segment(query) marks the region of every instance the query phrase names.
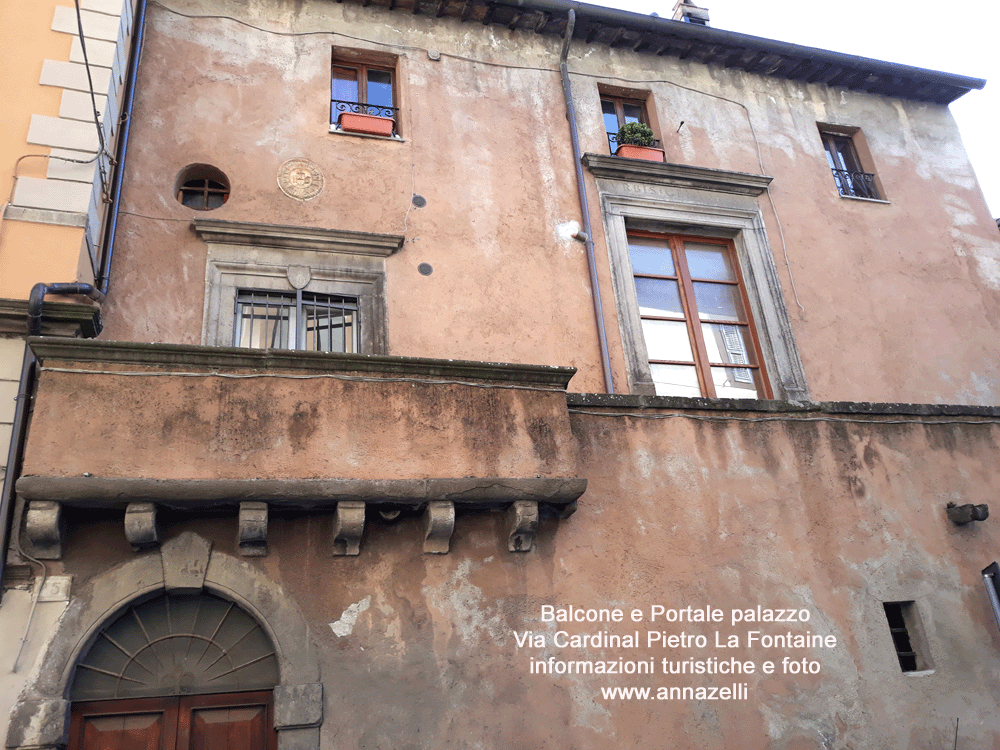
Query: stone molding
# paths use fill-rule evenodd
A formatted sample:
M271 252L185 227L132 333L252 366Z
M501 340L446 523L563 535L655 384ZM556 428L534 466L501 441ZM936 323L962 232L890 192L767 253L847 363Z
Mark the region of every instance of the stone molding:
M597 177L629 182L649 183L663 186L707 190L718 193L731 193L753 196L762 194L774 178L769 176L687 165L639 160L589 153L582 156L583 163Z
M191 227L205 243L229 244L366 255L387 257L400 249L406 239L401 235L394 235L310 227L265 224L197 218L192 221Z
M565 390L577 368L540 365L529 365L375 355L348 354L281 350L261 350L226 347L85 340L53 339L46 337L32 337L27 340L41 364L54 360L75 364L90 363L168 368L178 368L188 371L199 368L264 371L291 371L335 373L343 372L373 374L389 377L415 377L512 383ZM79 371L84 374L89 370L80 366Z
M87 221L87 214L70 211L33 208L9 205L4 211L3 219L70 227L85 228Z
M47 335L94 337L101 331L100 309L96 304L72 303L54 301L54 296L46 298L42 311L42 332ZM27 333L28 300L16 299L0 299L0 331L13 332L23 335Z
M990 406L959 404L884 403L876 402L819 402L804 400L777 400L718 399L619 394L567 393L567 403L571 410L580 409L659 409L727 412L761 412L771 414L834 414L880 416L908 416L928 418L928 424L938 417L967 417L974 419L1000 419L1000 406Z
M548 477L517 478L477 477L386 480L368 479L163 479L69 476L22 476L17 481L16 488L19 495L28 500L52 500L76 507L124 507L131 502L154 502L170 507L189 510L206 507L232 505L247 501L254 501L289 507L320 508L351 501L404 506L415 508L432 501L447 501L480 509L502 508L516 501L531 501L545 505L558 512L574 503L586 491L587 479L575 477Z

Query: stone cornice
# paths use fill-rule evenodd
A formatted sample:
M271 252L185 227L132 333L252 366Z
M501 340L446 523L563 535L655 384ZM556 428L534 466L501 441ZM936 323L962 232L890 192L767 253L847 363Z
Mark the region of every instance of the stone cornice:
M65 335L77 334L86 337L96 336L100 330L100 308L93 304L81 303L57 302L50 299L46 300L42 310L42 324L43 330L52 328L66 331ZM17 299L0 299L0 331L27 334L28 301Z
M769 176L677 164L630 159L587 152L581 159L595 177L610 179L627 182L637 182L671 187L690 188L717 192L756 196L764 192L773 178Z
M418 507L430 501L447 501L473 509L501 508L515 501L530 501L565 509L567 515L575 508L571 505L586 491L587 479L575 477L474 477L383 480L334 478L316 479L164 479L121 477L91 477L23 476L17 480L17 493L27 500L54 501L81 507L123 507L130 502L147 501L183 509L195 509L257 501L285 507L314 508L330 507L340 502L357 501L376 504Z
M309 227L291 226L197 218L192 221L191 227L207 243L243 245L386 257L399 250L404 242L404 236Z
M565 390L576 369L568 367L352 354L278 350L265 350L187 345L61 339L50 337L32 337L28 343L43 366L52 360L73 363L96 363L168 369L206 368L215 370L347 373L359 373L390 377L432 378L465 381L489 381ZM82 373L89 368L79 367Z
M745 412L797 415L805 418L826 415L837 415L883 417L895 417L904 416L931 419L953 417L970 418L971 424L977 419L993 421L1000 417L1000 406L987 406L952 404L891 403L869 402L829 402L676 397L617 394L568 393L566 402L571 410L592 409L632 410L667 409L672 411Z

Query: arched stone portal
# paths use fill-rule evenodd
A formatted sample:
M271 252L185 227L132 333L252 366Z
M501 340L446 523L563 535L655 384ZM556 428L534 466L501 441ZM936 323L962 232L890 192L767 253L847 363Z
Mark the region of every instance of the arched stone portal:
M6 744L8 748L58 748L67 745L72 701L114 698L154 702L168 694L200 710L216 695L251 690L273 701L273 719L279 750L318 748L323 703L318 660L307 623L289 596L276 584L244 561L212 551L210 541L187 531L160 548L82 584L54 632L37 675L14 706ZM143 637L176 647L178 656L189 642L198 641L207 651L214 650L213 667L196 674L198 660L179 659L174 667L164 666L157 675L139 679L135 675L149 669L155 658L143 667L126 655L141 652ZM243 629L253 645L242 651L237 639L219 638L214 627ZM129 626L137 612L161 623L156 635ZM165 627L161 622L170 603L181 606L188 621ZM214 628L211 636L199 630L196 613ZM131 640L130 645L112 643L118 638ZM215 692L210 686L214 680L221 689Z

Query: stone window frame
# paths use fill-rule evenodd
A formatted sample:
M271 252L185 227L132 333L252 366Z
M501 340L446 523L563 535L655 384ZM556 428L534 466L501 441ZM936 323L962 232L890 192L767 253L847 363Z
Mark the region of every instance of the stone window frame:
M298 289L325 295L354 297L358 300L361 332L359 346L361 354L388 354L385 259L402 247L403 236L326 229L293 227L202 219L194 219L192 227L208 246L202 344L210 346L232 347L237 293L247 290L294 292Z
M766 189L771 177L673 164L621 165L622 160L587 153L583 160L597 179L620 330L627 364L630 392L642 395L655 395L642 331L628 245L628 230L635 230L729 239L733 242L747 292L773 394L776 399L803 401L810 397L777 270L757 198Z

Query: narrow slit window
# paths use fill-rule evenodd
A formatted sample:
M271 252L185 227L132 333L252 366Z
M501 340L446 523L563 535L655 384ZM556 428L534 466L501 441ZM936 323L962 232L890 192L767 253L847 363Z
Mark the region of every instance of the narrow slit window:
M901 671L907 673L929 670L930 664L915 603L911 601L883 602L886 618Z

